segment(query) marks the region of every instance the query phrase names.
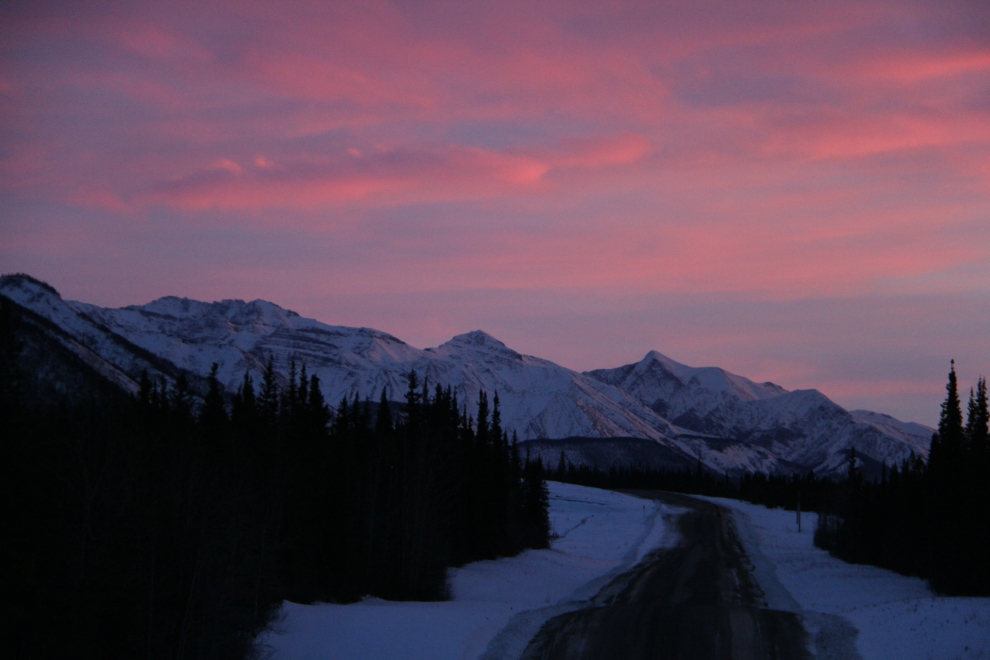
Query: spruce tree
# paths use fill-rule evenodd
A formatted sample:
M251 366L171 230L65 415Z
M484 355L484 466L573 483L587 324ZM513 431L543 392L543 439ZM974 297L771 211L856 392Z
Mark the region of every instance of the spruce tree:
M419 390L419 377L415 370L411 370L407 376L408 388L405 397L406 406L404 411L406 416L405 425L411 430L418 430L421 420L421 406L422 396Z
M965 438L954 360L950 364L950 370L937 433L933 437L928 466L930 493L927 503L927 521L931 536L930 573L933 586L938 590L956 592L963 577L961 573L962 567L957 559L958 551L966 545L962 535L965 524L962 509L966 492L965 477L966 468L964 452Z
M299 385L296 394L296 402L298 406L306 407L309 399L309 385L310 381L305 363L304 363L301 368L299 376Z
M192 419L193 397L185 372L184 371L179 374L174 383L169 401L171 410L174 418L177 423L185 426Z
M232 400L231 419L237 432L243 434L255 427L257 414L257 406L252 379L249 372L245 372L242 382Z
M204 398L203 406L200 411L199 419L200 425L207 437L208 441L215 441L224 433L229 420L227 414L221 390L221 386L218 380L218 364L213 362L208 378L208 390Z
M294 359L291 358L288 375L288 389L283 395L282 404L282 408L286 416L291 418L298 403L297 371Z
M489 435L490 429L488 399L487 393L483 391L479 391L477 427L476 433L479 444L486 445L489 443Z
M937 431L938 441L937 447L934 437L929 461L933 471L943 474L955 470L960 462L964 436L963 421L956 374L954 368L954 360L950 360L950 370L946 387L947 394L941 408L941 413Z
M24 403L25 388L29 374L20 364L23 348L19 330L21 325L20 319L15 313L14 304L5 297L0 296L0 423L7 427L22 410ZM7 432L12 432L8 427Z
M274 427L278 420L279 396L279 391L273 357L270 355L266 365L262 380L261 392L258 398L259 410L263 423L270 427Z
M987 460L990 449L988 445L988 422L990 422L990 415L988 415L988 403L985 377L979 377L975 393L971 390L968 408L968 415L966 429L966 434L972 455L977 463L981 463Z
M491 424L491 437L497 441L495 442L501 441L503 432L501 424L501 419L500 402L497 391L495 391L492 403Z
M383 387L381 395L378 409L376 414L375 433L381 435L391 433L393 425L391 412L387 395L387 388Z

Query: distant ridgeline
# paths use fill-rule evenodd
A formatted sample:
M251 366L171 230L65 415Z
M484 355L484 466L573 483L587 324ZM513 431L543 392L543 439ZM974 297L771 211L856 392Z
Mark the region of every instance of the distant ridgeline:
M499 393L502 425L517 432L522 441L580 439L542 452L535 444L530 448L553 466L561 448L572 463L608 470L642 458L646 465L694 465L699 459L705 468L739 477L747 473L841 475L853 448L867 477L880 476L884 465L899 464L913 455L926 458L934 429L865 410L846 410L816 390L789 390L769 382L756 382L716 367L691 368L652 350L638 363L580 373L542 358L521 354L480 329L456 336L435 348L418 349L378 329L326 325L264 300L203 302L169 295L146 304L109 308L63 299L53 288L26 275L0 276L0 294L19 306L51 344L123 389L136 395L142 372L174 386L180 373L198 399L204 397L212 364L227 403L248 373L259 383L271 359L279 387L288 388L293 363L319 378L321 392L332 409L342 398L378 401L383 388L399 400L412 370L431 383L449 387L462 404L474 405L482 392Z
M682 457L666 455L639 438L615 439L608 445L583 442L581 438L523 443L523 450L544 456L558 448L556 468L546 473L549 479L602 488L663 490L741 499L770 507L820 512L814 543L845 561L878 565L905 574L926 578L937 592L953 595L990 595L990 440L986 380L981 377L970 393L967 418L964 425L954 365L949 377L938 430L933 436L928 463L916 456L888 469L884 464L875 478L864 477L862 460L853 449L849 450L844 477L822 478L811 472L788 475L746 474L736 478L710 470L699 462L694 466L686 465ZM568 457L589 452L607 451L611 469L596 468L594 459L577 466Z
M248 374L227 402L214 370L195 387L181 369L168 382L158 369L175 368L151 362L134 388L44 318L0 296L0 416L5 456L2 465L4 592L9 604L1 626L9 657L245 658L251 653L255 637L270 624L283 600L347 602L369 595L392 599L444 599L448 567L549 545L548 494L539 462L524 462L502 425L498 396L479 395L477 420L468 417L449 388L429 388L410 372L400 417L394 418L384 390L377 407L361 400L341 401L333 416L325 403L318 378L293 367L287 380L278 378L269 360L257 385Z

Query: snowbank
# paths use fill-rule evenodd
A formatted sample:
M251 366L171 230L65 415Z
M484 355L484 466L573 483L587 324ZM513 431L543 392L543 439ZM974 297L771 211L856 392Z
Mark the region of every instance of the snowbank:
M351 605L284 605L280 634L266 634L260 642L271 647L282 660L366 659L453 660L515 658L548 618L577 607L618 574L630 568L652 549L677 543L664 517L675 511L654 502L607 491L550 482L551 523L559 537L548 550L527 551L516 557L473 563L451 572L452 601L439 603L393 602L371 599Z
M795 513L719 498L704 498L732 509L741 535L756 568L756 577L766 592L770 607L800 612L811 635L831 636L831 646L836 647L836 637L845 637L849 649L855 648L864 660L937 660L990 658L990 598L946 598L934 596L923 580L903 576L873 566L848 564L815 547L812 543L817 514L803 514L802 534L797 532Z

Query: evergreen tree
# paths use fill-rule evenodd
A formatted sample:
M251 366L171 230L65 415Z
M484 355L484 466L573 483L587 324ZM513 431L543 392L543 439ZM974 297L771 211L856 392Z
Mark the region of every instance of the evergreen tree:
M322 433L325 431L330 418L330 413L321 390L319 378L315 375L311 375L309 380L307 405L309 421L311 428L318 433Z
M185 372L180 372L173 386L170 398L170 405L172 414L175 420L180 424L187 425L187 421L192 420L193 398Z
M957 377L954 368L954 360L950 360L950 370L946 387L947 395L942 405L938 429L932 440L929 458L929 468L937 478L942 478L947 473L952 471L957 467L961 457L964 439L964 433L960 400L958 393Z
M231 420L236 431L240 434L246 433L255 427L258 412L252 379L249 372L245 372L243 379L232 399Z
M988 414L988 403L986 383L985 378L979 377L975 393L971 390L968 408L968 414L966 432L973 458L981 465L985 462L990 454L990 437L988 437L988 422L990 422L990 414Z
M487 393L483 391L479 391L477 426L476 435L479 442L483 445L487 445L491 441L489 437L490 433L489 410Z
M146 410L151 404L153 385L152 381L148 374L147 369L143 369L139 380L138 403L142 410Z
M288 377L288 388L284 395L282 407L285 412L286 416L291 418L299 402L298 397L299 389L297 383L297 377L298 375L294 358L290 359L290 363Z
M419 377L415 370L411 370L407 377L408 386L405 398L405 411L406 418L405 425L412 430L418 430L422 417L420 405L422 400L422 395L419 389Z
M387 389L383 387L376 416L375 431L376 434L383 435L391 432L393 425L391 411L387 395Z
M261 389L258 399L258 407L261 420L267 427L273 427L278 423L279 401L279 390L276 373L274 367L274 357L270 355L263 373Z
M859 471L857 465L856 447L852 446L850 450L847 460L848 467L847 472L847 479L850 484L858 482L859 478Z
M490 432L492 437L498 441L502 441L503 431L501 424L501 418L500 403L497 391L495 391L492 404L491 423Z
M310 380L305 363L304 363L300 369L299 380L299 384L296 397L297 405L302 406L306 406L309 399L310 387Z
M968 470L965 453L966 439L953 359L950 363L950 370L937 433L933 437L928 466L930 495L928 500L927 523L931 532L929 563L931 580L934 587L943 591L958 592L965 580L962 557L966 554L968 542L967 511L967 491L966 474Z
M0 296L0 421L6 421L19 412L24 402L23 399L26 375L20 365L22 350L21 342L18 336L19 320L15 315L13 305L6 297Z
M225 434L227 424L229 420L217 375L218 371L218 364L213 362L208 378L208 389L201 408L199 418L200 425L207 437L217 440L217 436Z

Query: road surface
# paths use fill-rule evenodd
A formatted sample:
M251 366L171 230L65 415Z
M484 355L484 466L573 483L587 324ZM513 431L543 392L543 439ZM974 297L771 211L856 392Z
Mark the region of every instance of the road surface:
M674 493L635 493L690 510L677 518L681 541L674 548L655 552L628 572L615 579L592 599L590 607L551 618L531 641L523 655L523 660L805 660L811 658L806 648L806 633L795 613L768 609L727 510L709 502Z

